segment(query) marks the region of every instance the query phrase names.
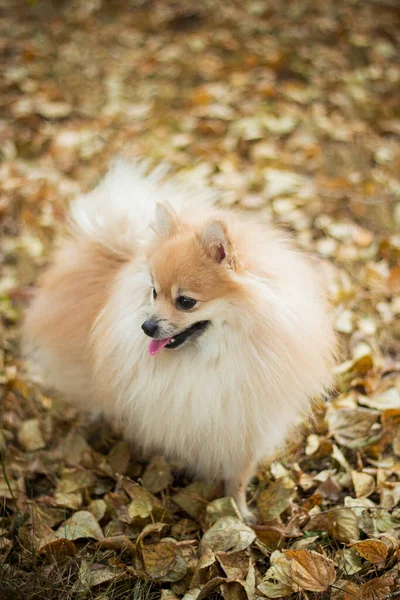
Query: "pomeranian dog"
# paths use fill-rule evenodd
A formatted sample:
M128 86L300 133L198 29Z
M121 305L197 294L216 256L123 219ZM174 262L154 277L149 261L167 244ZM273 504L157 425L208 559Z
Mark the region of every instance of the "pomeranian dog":
M212 191L194 189L167 178L160 168L147 175L145 163L117 162L95 190L72 203L69 235L62 239L48 270L42 275L34 301L26 313L25 338L36 347L34 357L44 371L47 382L84 410L95 410L120 420L127 438L146 452L184 459L193 475L224 480L226 495L233 496L245 520L254 521L246 502L246 486L259 461L276 451L283 443L289 431L309 409L311 398L323 394L329 384L335 344L330 312L318 271L311 259L296 249L289 237L269 224L262 224L240 212L219 210Z

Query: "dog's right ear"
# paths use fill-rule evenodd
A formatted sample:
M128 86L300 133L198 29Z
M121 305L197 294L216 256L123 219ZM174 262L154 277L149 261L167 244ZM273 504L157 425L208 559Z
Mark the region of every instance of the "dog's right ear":
M156 216L154 228L157 233L162 237L167 238L176 233L177 229L177 216L174 210L171 205L167 202L163 203L157 203L156 208Z

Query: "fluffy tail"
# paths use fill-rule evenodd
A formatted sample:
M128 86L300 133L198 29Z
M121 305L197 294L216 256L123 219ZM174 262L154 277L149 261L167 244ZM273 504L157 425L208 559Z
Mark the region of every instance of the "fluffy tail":
M114 162L106 176L92 192L75 200L70 207L70 221L73 231L98 243L113 253L124 256L131 254L148 240L155 213L155 207L158 202L169 202L178 213L185 211L193 215L194 212L204 211L205 203L214 203L214 193L205 187L197 190L175 177L172 181L165 177L170 169L162 164L151 171L149 161L143 160L129 163L120 159Z

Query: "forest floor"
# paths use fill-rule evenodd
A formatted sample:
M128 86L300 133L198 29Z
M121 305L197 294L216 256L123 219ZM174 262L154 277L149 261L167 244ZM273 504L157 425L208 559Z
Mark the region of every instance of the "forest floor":
M0 9L1 44L0 287L0 443L2 462L0 477L0 600L200 599L329 598L336 600L393 600L400 597L399 550L400 528L400 183L400 10L396 0L189 1L3 0ZM251 529L241 521L231 500L219 498L219 489L209 483L188 481L177 466L158 456L145 466L131 459L127 445L103 424L97 431L75 409L57 399L29 374L19 352L20 321L37 275L47 261L55 232L62 228L68 201L78 192L90 189L105 171L111 158L120 152L168 161L174 169L218 187L222 205L235 205L290 228L301 246L330 264L330 291L342 353L335 371L336 389L330 401L318 405L314 418L271 463L260 466L256 480L249 486L249 501L260 510L260 525Z

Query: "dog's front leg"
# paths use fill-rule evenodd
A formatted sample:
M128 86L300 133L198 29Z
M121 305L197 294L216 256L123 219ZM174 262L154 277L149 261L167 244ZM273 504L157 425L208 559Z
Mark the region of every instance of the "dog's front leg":
M248 482L254 473L255 469L255 461L250 460L240 469L238 471L236 475L230 478L225 480L225 494L234 498L245 522L251 525L256 523L257 519L254 513L248 508L246 500L246 491Z

